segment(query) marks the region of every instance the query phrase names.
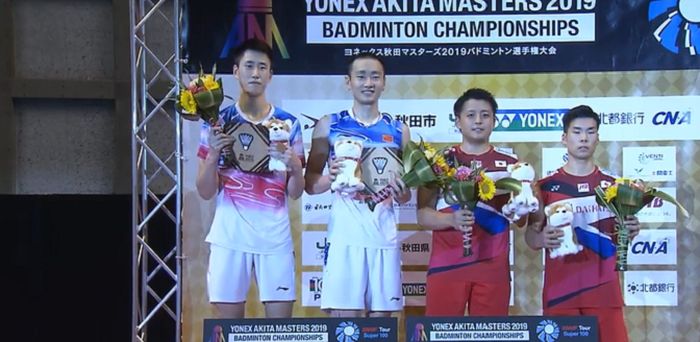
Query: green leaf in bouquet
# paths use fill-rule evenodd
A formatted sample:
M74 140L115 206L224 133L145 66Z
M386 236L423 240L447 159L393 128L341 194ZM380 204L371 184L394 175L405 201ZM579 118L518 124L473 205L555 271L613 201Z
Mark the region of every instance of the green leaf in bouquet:
M644 190L623 183L621 184L617 184L617 195L614 201L617 205L617 209L623 218L629 215L634 215L642 209L644 205Z
M644 195L644 199L643 204L640 210L649 203L655 198L659 198L665 202L669 202L675 205L681 212L684 217L689 218L689 214L687 210L673 197L666 193L653 188L648 189Z
M431 166L424 157L423 159L417 161L413 168L410 172L404 174L401 178L405 185L410 188L414 188L422 185L428 183L434 182L438 180Z
M212 75L213 79L216 79L217 66L216 63L212 66Z
M223 101L223 92L220 87L219 89L216 89L195 94L194 97L198 107L204 109L212 108L216 107L218 109Z
M402 161L403 163L404 173L408 173L412 171L414 167L419 161L423 160L427 162L425 155L422 150L421 151L416 143L411 141L405 147L403 151L403 156Z
M496 189L506 190L512 192L518 192L522 190L522 185L521 181L511 177L505 177L495 182L495 185Z
M466 204L469 209L473 210L476 205L478 195L476 185L474 182L468 181L459 181L455 182L450 182L450 190L446 191L443 196L446 202L451 205L458 204Z

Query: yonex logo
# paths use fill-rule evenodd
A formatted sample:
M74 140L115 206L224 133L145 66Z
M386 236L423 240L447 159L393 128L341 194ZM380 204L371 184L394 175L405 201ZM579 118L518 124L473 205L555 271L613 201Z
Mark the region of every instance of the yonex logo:
M249 149L254 138L251 134L246 133L243 133L239 134L238 138L242 145L244 150L248 150Z
M387 158L383 157L377 157L372 159L372 162L378 174L383 174L385 170L388 160Z

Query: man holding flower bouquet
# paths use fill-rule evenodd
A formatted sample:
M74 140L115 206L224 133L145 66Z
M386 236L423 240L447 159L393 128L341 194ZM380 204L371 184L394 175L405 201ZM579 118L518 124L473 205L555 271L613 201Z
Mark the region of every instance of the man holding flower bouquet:
M304 187L303 168L305 159L301 131L298 120L292 115L267 103L265 95L265 90L272 77L272 48L263 40L251 39L240 44L234 54L234 74L240 84L240 95L237 103L220 111L218 127L205 122L202 128L198 156L201 160L196 185L200 196L206 200L217 197L216 211L211 228L205 240L210 246L207 280L209 301L217 307L220 318L244 318L245 303L252 276L256 278L260 299L265 304L266 317L279 318L291 317L293 303L296 299L295 280L295 260L288 212L287 197L294 199L300 198ZM289 145L286 149L271 148L270 155L285 162L288 172L248 173L225 167L222 150L238 142L227 132L222 131L225 123L259 123L273 118L280 120L292 120Z
M508 316L510 292L509 235L510 220L501 213L501 209L509 199L509 194L497 194L491 182L489 200L478 203L472 212L458 204L452 205L445 202L438 190L420 187L418 191L418 224L432 231L432 248L427 277L426 316L463 316L468 303L469 316ZM454 105L455 124L462 134L463 142L447 150L444 168L456 169L456 173L473 168L486 169L485 176L493 182L509 176L506 167L519 161L517 156L497 150L490 144L490 136L495 126L495 114L498 107L495 98L486 90L476 88L469 90L457 99ZM465 236L471 238L471 255L465 256L463 241ZM524 217L517 222L521 227L528 217Z
M320 308L335 317L359 317L365 309L368 315L374 317L389 317L393 311L400 311L403 307L401 279L401 252L398 245L396 217L394 211L394 201L402 205L411 199L410 189L396 176L388 185L392 196L380 201L371 209L365 201L359 198L360 192L350 193L334 191L329 222L323 274L324 285ZM354 100L352 108L324 116L316 124L306 172L306 192L311 195L320 194L330 190L332 183L343 167L342 161L336 158L335 143L338 139L349 139L361 142L364 148L389 148L404 149L410 142L410 134L407 125L378 110L378 101L385 87L385 71L383 62L375 55L370 53L361 53L353 57L345 77L346 86L352 93ZM324 174L324 168L328 164L328 174Z
M525 235L526 243L533 249L546 249L543 294L543 314L555 316L589 315L599 317L599 342L628 342L628 337L622 309L624 304L616 265L616 240L612 236L615 232L616 219L614 214L597 203L595 190L598 186L605 189L616 183L617 177L595 165L593 158L599 139L600 117L590 107L584 105L571 108L564 116L562 142L567 148L569 159L566 164L551 175L542 179L537 183L540 190L540 211L530 215L530 223ZM571 225L578 242L583 248L580 252L556 258L550 258L550 250L560 247L561 229L549 225L542 208L556 203L570 203L575 216ZM639 233L639 222L635 216L627 216L627 220L623 223L628 230L630 240Z

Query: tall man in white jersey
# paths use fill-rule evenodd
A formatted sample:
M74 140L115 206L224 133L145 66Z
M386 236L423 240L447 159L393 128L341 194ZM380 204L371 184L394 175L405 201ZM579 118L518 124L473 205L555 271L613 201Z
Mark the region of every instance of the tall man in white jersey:
M288 213L287 198L298 199L304 188L303 168L304 152L301 131L298 120L292 115L266 102L265 90L272 77L272 48L264 41L253 39L242 43L235 51L233 72L240 84L241 91L238 102L220 112L220 127L229 122L241 122L260 123L272 119L292 121L291 136L285 152L280 152L272 145L270 154L285 161L288 172L247 173L224 167L222 163L221 150L238 142L229 132L224 132L205 123L202 128L199 153L200 163L196 186L201 197L207 200L217 196L216 213L205 242L211 243L207 280L209 300L215 305L221 318L243 318L245 313L245 303L251 280L254 275L259 290L260 300L264 303L266 316L272 318L291 318L293 303L296 299L295 278L295 260Z
M353 198L334 191L329 223L323 279L324 284L320 309L331 312L332 317L360 317L365 310L370 317L389 317L392 312L402 310L403 304L401 281L401 254L397 239L397 225L393 201L402 204L411 200L411 192L396 176L389 184L392 190L392 197L378 204L373 212L361 199L358 193ZM385 87L385 75L383 62L375 54L363 53L355 56L349 66L345 81L347 88L353 93L354 101L352 108L324 116L315 126L306 174L306 192L311 195L323 193L330 190L331 185L342 166L334 160L335 155L333 147L335 139L350 136L362 140L364 147L388 147L402 150L410 140L410 133L406 125L379 111L378 100ZM328 175L322 174L326 163L330 164Z

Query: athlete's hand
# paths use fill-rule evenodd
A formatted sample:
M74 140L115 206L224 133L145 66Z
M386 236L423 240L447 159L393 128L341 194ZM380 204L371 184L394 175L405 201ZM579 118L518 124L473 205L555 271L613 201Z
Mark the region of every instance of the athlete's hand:
M208 143L210 148L214 153L219 154L221 153L222 149L228 146L232 146L235 141L235 138L223 132L221 127L211 127L208 139Z
M344 165L341 161L333 160L330 165L329 168L329 178L331 182L335 181L337 175L341 173L344 166Z
M392 196L397 203L402 204L406 203L410 200L412 195L410 190L401 179L400 175L394 171L390 171L393 177L393 178L389 185Z
M624 224L625 226L628 230L629 234L629 240L631 241L639 234L640 230L640 226L639 221L637 217L633 215L628 215L625 219ZM616 222L618 221L616 217Z
M301 170L302 166L301 160L286 144L272 144L268 150L270 157L280 160L287 166L287 171L297 171Z
M539 240L539 244L542 248L553 249L560 247L561 243L560 239L563 235L562 231L554 226L546 225L538 236L540 241Z
M453 227L458 230L466 234L471 234L472 230L472 226L474 225L475 221L473 212L467 209L461 209L453 213Z

